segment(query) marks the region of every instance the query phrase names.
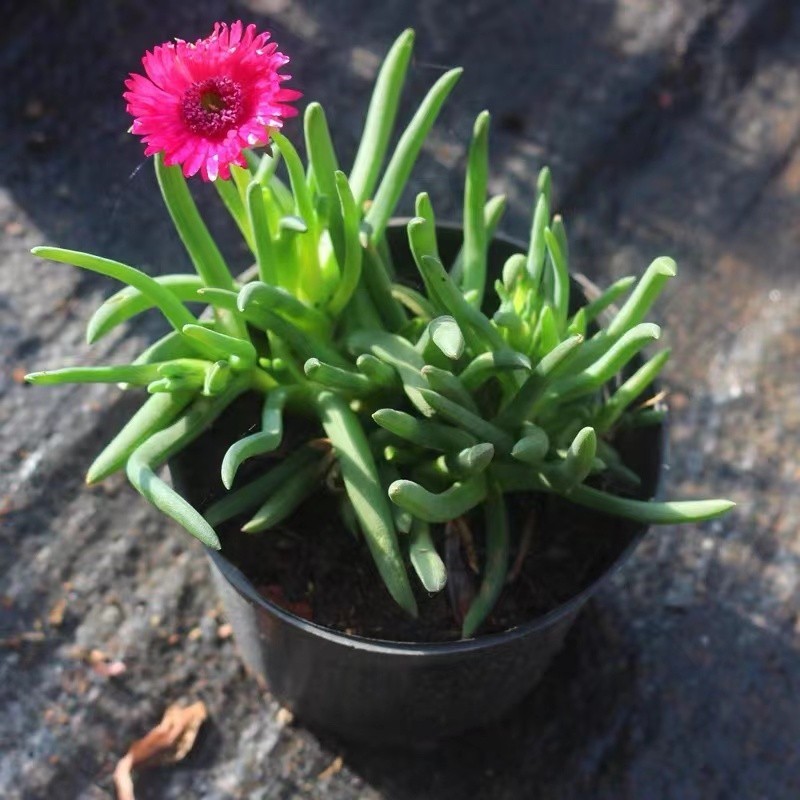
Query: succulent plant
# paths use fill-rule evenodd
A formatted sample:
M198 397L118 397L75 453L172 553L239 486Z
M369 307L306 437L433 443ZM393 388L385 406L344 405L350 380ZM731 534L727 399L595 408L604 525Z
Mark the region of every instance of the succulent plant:
M505 581L509 558L507 494L515 492L553 492L583 506L649 523L671 523L709 519L732 506L725 500L655 502L633 499L639 480L613 447L617 428L658 423L664 412L635 402L663 368L669 354L664 350L630 370L632 360L659 337L659 328L644 319L663 286L676 273L673 260L657 258L639 279L624 278L575 311L565 226L551 211L551 177L546 168L539 175L528 250L511 256L493 286L487 273L487 251L505 206L504 197L487 197L489 113L478 115L469 148L464 197L463 246L453 264L441 262L431 198L421 193L406 231L420 280L416 289L397 275L384 235L427 135L462 71L450 69L437 80L404 130L384 169L414 36L407 30L394 43L379 73L355 161L347 175L340 168L322 106L311 102L304 114L306 165L289 139L275 131L272 154L246 153L248 168L231 165L231 179L213 183L256 260L255 280L236 281L198 212L180 169L155 156L156 173L165 204L197 272L152 278L134 267L93 255L51 247L35 248L36 255L101 273L128 285L101 305L88 323L90 343L137 314L157 306L174 329L128 365L63 369L30 374L27 380L40 384L103 381L145 387L150 396L92 464L86 480L92 484L123 468L139 493L209 547L220 548L216 526L247 513L243 530L254 533L275 527L324 484L342 487L344 519L358 528L392 597L411 615L418 610L406 567L406 555L424 588L433 593L445 586L446 570L435 544L440 525L481 507L485 518L485 563L481 587L464 619L463 634L472 636L491 609ZM156 474L159 467L202 433L240 395L248 391L264 395L260 430L231 443L220 467L222 484L230 491L201 514ZM246 484L233 487L238 468L248 459L274 451L296 418L312 419L312 441ZM611 475L622 493L612 494L591 486L595 475ZM214 312L197 318L184 304L201 301Z

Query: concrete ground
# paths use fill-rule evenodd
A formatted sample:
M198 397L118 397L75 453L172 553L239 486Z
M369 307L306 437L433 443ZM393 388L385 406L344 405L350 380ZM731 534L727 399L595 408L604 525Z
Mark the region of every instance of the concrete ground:
M792 0L463 0L384 0L197 0L191 3L145 0L41 0L6 12L0 38L0 427L0 796L10 799L112 797L110 773L127 746L157 722L169 702L203 698L212 717L191 755L180 766L143 773L136 786L140 798L487 798L605 798L617 800L790 799L800 797L800 460L800 17ZM107 387L29 388L19 379L33 368L123 360L162 328L149 316L87 350L82 333L92 307L115 288L106 280L32 259L28 248L43 241L101 253L159 273L189 268L160 205L152 173L128 129L120 85L146 48L173 36L191 39L209 32L213 20L242 17L270 28L293 61L294 85L325 104L341 153L352 154L377 61L399 30L413 25L419 36L409 95L416 99L445 67L462 64L467 70L415 173L411 189L428 188L441 217L457 217L465 146L472 119L484 107L493 112L492 188L510 195L505 231L524 235L536 172L545 161L553 167L557 199L572 233L575 265L598 282L641 271L655 255L674 254L681 271L657 309L674 355L667 377L673 413L670 494L729 496L739 503L736 513L707 525L653 531L634 559L583 616L542 686L509 719L421 755L348 747L279 721L276 704L244 675L218 609L200 549L151 509L118 477L91 491L83 487L84 468L137 402ZM247 263L210 191L201 192L210 222L237 267ZM92 649L126 664L124 675L104 678L89 665Z

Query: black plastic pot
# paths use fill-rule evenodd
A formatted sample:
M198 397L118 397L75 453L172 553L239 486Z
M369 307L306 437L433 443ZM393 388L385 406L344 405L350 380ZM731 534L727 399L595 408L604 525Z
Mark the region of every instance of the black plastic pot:
M413 644L371 640L334 631L301 619L262 596L244 574L222 552L208 551L212 574L245 664L283 704L296 713L301 722L352 740L379 745L419 746L486 723L504 714L534 687L547 668L583 605L627 559L646 532L645 526L623 520L613 521L614 539L619 542L619 552L605 572L572 599L542 617L508 631L471 640L434 644ZM639 429L634 440L623 447L627 462L643 477L643 497L656 495L665 448L664 427ZM496 238L490 251L490 265L498 273L508 255L525 248L511 240ZM409 259L404 227L393 227L388 240L397 262ZM194 488L186 483L187 466L178 456L170 465L177 488L192 501ZM444 257L451 257L460 245L459 229L440 227L440 246ZM598 514L598 527L608 528L608 521Z

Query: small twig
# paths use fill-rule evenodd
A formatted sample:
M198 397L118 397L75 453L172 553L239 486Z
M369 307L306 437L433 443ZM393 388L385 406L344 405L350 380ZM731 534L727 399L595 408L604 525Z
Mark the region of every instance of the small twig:
M473 536L470 528L464 517L457 517L453 522L462 544L467 561L467 563L474 574L479 574L479 565Z
M475 589L472 577L465 561L462 546L463 542L459 529L459 520L451 520L445 524L445 562L448 578L447 582L448 596L455 619L459 626L463 623L464 618L475 597Z
M536 510L532 509L529 514L525 523L517 552L512 566L508 574L506 583L511 584L519 577L526 558L530 550L536 527Z
M655 394L655 395L637 406L636 410L643 409L656 406L669 395L668 391L664 389Z

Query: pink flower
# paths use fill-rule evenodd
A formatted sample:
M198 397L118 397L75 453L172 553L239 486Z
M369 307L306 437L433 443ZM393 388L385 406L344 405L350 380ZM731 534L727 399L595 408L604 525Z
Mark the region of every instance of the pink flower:
M271 129L282 128L283 119L297 114L297 109L287 104L299 98L301 93L280 85L291 76L279 74L279 70L290 59L279 51L267 32L256 34L256 25L244 26L239 20L231 25L216 22L212 35L193 44L182 40L165 43L146 53L142 60L146 75L133 74L125 81L127 110L134 118L131 132L141 136L146 145L145 155L163 152L165 165L181 164L185 177L200 171L203 179L230 178L230 164L245 165L243 148L268 144Z

